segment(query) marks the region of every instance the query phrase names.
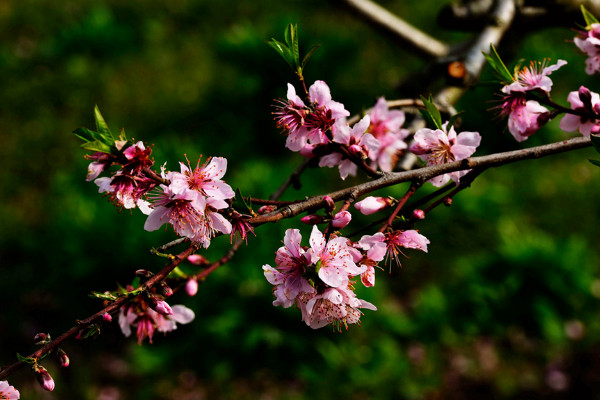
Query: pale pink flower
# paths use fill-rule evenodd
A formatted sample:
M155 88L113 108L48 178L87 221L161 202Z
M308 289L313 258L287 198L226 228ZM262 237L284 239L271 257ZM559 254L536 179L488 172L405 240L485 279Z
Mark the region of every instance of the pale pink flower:
M309 143L314 144L327 143L329 140L326 134L333 126L337 120L347 117L349 113L341 103L332 100L330 89L324 81L316 81L309 87L309 97L310 103L307 107L296 93L295 88L288 83L287 102L280 100L276 106L275 117L278 126L288 131L288 136L286 140L286 147L293 151L299 151Z
M369 114L370 118L370 125L367 131L371 134L379 141L380 146L372 166L378 165L381 170L385 172L391 172L396 163L398 154L408 147L404 139L410 134L409 130L401 128L405 121L405 115L403 111L397 110L389 110L385 98L381 97L373 108Z
M123 153L127 161L123 165L123 169L126 173L134 175L139 175L144 168L148 168L152 166L154 162L150 158L151 148L146 148L143 142L140 141L135 144L127 148Z
M600 97L598 93L592 92L585 87L581 86L579 90L570 92L567 99L571 105L572 109L590 114L594 113L597 118L587 118L574 114L566 113L560 121L560 128L566 132L570 132L578 130L583 136L588 137L591 133L595 134L600 132Z
M129 337L132 332L132 327L136 327L136 333L138 340L138 344L141 344L146 337L151 344L155 330L166 333L177 328L176 323L186 324L192 321L195 316L193 311L186 307L181 305L175 305L171 307L172 314L168 315L163 315L156 312L147 306L145 302L137 302L128 307L122 307L119 313L118 322L124 336Z
M340 237L332 237L328 242L315 224L309 240L311 247L308 251L310 255L311 263L317 265L317 272L320 279L327 285L331 287L339 287L347 283L349 277L359 275L364 272L365 268L358 268L354 262L352 255L348 247L346 238Z
M88 173L86 179L88 182L93 180L97 178L101 172L105 170L115 161L115 157L109 154L101 152L93 153L95 154L84 156L88 159L93 160L88 167Z
M508 127L509 131L517 141L522 142L532 135L544 125L550 118L550 114L547 109L534 100L526 100L524 96L518 95L511 95L506 97L501 109L500 115L508 115Z
M600 70L600 24L594 23L589 26L589 29L574 38L574 42L577 47L588 56L586 63L586 74L592 75Z
M361 281L365 287L371 287L375 285L375 267L379 265L377 264L384 259L387 249L387 245L385 242L385 235L380 232L373 235L365 235L358 241L358 246L367 252L358 264L367 267L366 271L361 275Z
M378 310L373 304L357 298L354 292L347 287L338 287L336 288L329 288L320 294L304 294L299 298L298 305L302 312L303 321L309 326L314 329L318 329L327 325L332 324L340 330L343 324L347 330L349 324L359 323L362 308L373 310Z
M351 128L345 122L336 124L336 128L333 137L333 141L340 144L348 146L350 152L363 155L376 160L380 145L378 140L374 138L371 134L365 133L370 123L370 118L368 115L364 117ZM355 163L344 157L341 153L335 152L322 157L319 162L319 166L324 167L338 167L343 180L349 175L355 176L357 168Z
M0 381L0 399L5 399L9 400L20 399L20 394L18 390L13 387L14 386L9 385L7 381Z
M333 227L338 228L343 228L349 224L351 220L352 217L349 211L342 211L335 214L333 219L331 223Z
M522 68L516 75L514 82L502 88L502 92L508 94L515 92L524 92L539 89L549 94L553 83L549 76L550 74L566 64L568 63L564 60L559 60L555 65L547 66L547 60L541 61L543 62L531 61L530 66Z
M227 171L227 159L222 157L214 157L208 159L201 167L199 158L196 168L192 171L188 161L188 166L180 162L181 172L169 172L166 177L170 182L169 188L172 192L177 194L189 190L196 192L201 196L213 198L219 200L226 200L234 197L235 193L230 186L221 179Z
M441 129L432 130L427 128L418 129L414 136L415 141L410 147L410 151L417 155L429 165L438 165L468 158L475 152L480 143L481 138L478 132L461 132L458 136L452 126L447 133L447 121ZM458 185L460 177L464 176L468 171L457 171L432 178L430 181L434 186L439 187L444 185L451 179Z
M393 258L399 266L401 265L398 254L402 254L401 248L417 249L426 252L428 251L427 245L430 243L426 237L420 234L415 230L406 230L408 231L395 230L384 234L379 232L371 236L364 235L359 242L359 246L367 251L367 257L378 262L385 258L389 259Z
M105 177L97 178L94 182L99 188L99 193L107 193L111 201L127 209L134 209L137 205L143 212L147 210L148 204L142 197L157 185L150 178L135 176L123 173L122 171L119 171L111 177L113 178Z
M380 197L369 196L364 199L354 204L355 208L360 211L364 215L369 215L379 211L390 206L392 201L388 198Z

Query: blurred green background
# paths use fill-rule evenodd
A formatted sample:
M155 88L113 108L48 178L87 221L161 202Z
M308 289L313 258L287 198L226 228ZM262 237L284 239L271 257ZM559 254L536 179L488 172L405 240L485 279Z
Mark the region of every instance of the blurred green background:
M25 368L9 378L26 399L475 399L599 398L600 386L600 286L598 240L600 171L587 161L595 152L586 150L487 171L448 208L438 209L417 227L431 241L428 255L409 250L401 268L378 273L375 289L359 289L359 296L378 305L378 312L365 311L362 325L340 334L325 328L314 332L301 322L299 310L272 307L271 287L262 275L262 264L272 264L286 228L299 226L298 219L261 227L229 264L213 273L192 299L181 292L169 302L185 304L196 311L196 321L143 346L123 337L116 322L105 326L99 338L64 345L72 364L64 370L47 360L44 364L58 383L53 393L43 392ZM93 107L97 103L113 132L124 127L129 135L153 145L156 162L174 168L183 155L225 156L230 162L225 179L244 193L266 198L302 160L284 148L284 139L272 122L273 99L286 96L286 82L294 82L288 66L263 41L281 37L287 23L296 22L300 30L301 48L322 44L305 71L308 83L322 78L353 114L373 105L379 95L390 99L415 96L399 90L426 62L335 4L321 1L100 0L96 1L6 0L0 2L0 181L0 278L3 296L0 318L0 365L13 363L16 352L27 355L34 350L33 337L38 332L60 333L100 308L101 303L86 296L91 290L102 291L131 282L135 269L160 270L165 261L151 256L147 250L175 238L171 231L144 232L142 214L116 211L85 178L87 162L72 131L79 126L93 127ZM529 59L566 58L570 64L553 74L555 100L566 105L566 94L583 84L598 91L598 79L584 75L584 59L570 42L574 33L565 27L521 35L517 31L499 52ZM469 91L457 107L466 110L461 129L480 131L484 140L477 155L564 139L555 120L520 146L488 109L497 104L497 86L483 84ZM423 29L447 41L463 40L471 35L437 29L436 16L445 1L404 2L387 0L379 2ZM310 170L302 177L303 189L286 192L286 200L323 193L366 178L341 182L336 169ZM230 242L221 236L204 255L219 258ZM407 189L402 185L381 193L400 195ZM418 95L434 90L425 80ZM359 226L359 216L349 229ZM306 239L309 227L301 227Z

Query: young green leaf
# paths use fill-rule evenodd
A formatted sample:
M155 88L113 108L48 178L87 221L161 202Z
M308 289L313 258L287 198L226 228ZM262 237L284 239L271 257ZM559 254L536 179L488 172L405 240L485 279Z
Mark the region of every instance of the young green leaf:
M81 139L86 142L90 142L100 140L102 139L101 135L94 131L90 130L86 128L79 128L72 132Z
M268 46L269 45L277 51L280 55L290 66L290 67L294 69L294 60L290 50L287 46L280 42L275 39L271 39L273 40L267 42Z
M600 161L596 160L588 159L588 161L594 165L598 166L599 168L600 166Z
M591 25L599 22L597 18L587 10L583 4L581 6L581 11L585 20L586 24L586 29L591 29Z
M447 129L447 131L449 131L456 121L464 112L465 111L461 111L451 116L448 122Z
M424 119L431 125L435 126L436 129L442 129L442 122L441 115L438 109L433 102L431 94L429 100L422 96L421 95L421 99L425 106L425 110L419 109L420 112Z
M312 55L321 45L319 44L317 44L310 49L303 59L301 66L301 69L304 70L306 64L309 59Z
M490 44L490 49L489 53L482 53L488 62L490 66L499 80L504 83L512 82L514 80L513 76L508 69L498 54L493 44Z
M96 105L94 109L94 113L96 125L98 133L99 133L110 142L114 142L115 138L114 137L110 131L97 105Z
M111 147L104 143L99 140L95 140L97 141L93 141L82 144L81 147L83 149L95 152L100 152L104 153L111 154Z
M600 136L596 135L590 135L590 138L592 143L595 150L600 153Z

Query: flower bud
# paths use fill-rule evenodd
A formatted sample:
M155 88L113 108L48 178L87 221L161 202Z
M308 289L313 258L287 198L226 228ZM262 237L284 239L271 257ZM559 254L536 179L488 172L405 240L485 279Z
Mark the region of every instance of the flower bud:
M388 198L370 196L354 204L355 208L359 210L363 215L369 215L386 208L391 205L391 200Z
M112 316L108 313L104 313L102 316L103 320L107 322L111 322L112 320Z
M300 221L306 224L313 225L318 224L323 222L323 217L319 215L315 214L310 214L312 215L307 215L304 217L302 217Z
M209 263L208 262L206 258L201 255L197 254L193 254L189 256L188 255L187 260L194 265L199 266L205 265Z
M37 345L44 345L50 342L51 340L51 338L49 334L43 333L39 333L35 335L34 339L34 343Z
M335 214L334 218L332 221L332 226L338 228L343 228L348 225L351 220L352 217L349 211L342 211L336 214Z
M420 220L425 219L425 213L423 210L419 209L415 209L412 215L414 219L418 219Z
M198 283L196 279L189 279L186 284L185 288L186 292L189 296L193 296L197 294L198 288Z
M364 151L361 146L355 144L348 147L348 151L352 154L357 156L363 159L366 158L367 158L367 154Z
M271 205L263 205L265 206L261 206L258 210L258 214L262 215L265 214L272 212L275 210L275 207Z
M70 362L69 358L65 352L65 351L60 348L57 348L56 353L59 363L62 367L68 367Z
M335 204L333 199L329 196L325 196L323 199L324 206L325 210L329 211L333 211L335 208Z
M446 197L443 202L445 206L449 206L448 207L452 205L452 198L448 197Z
M151 278L154 274L151 272L144 269L140 269L135 272L136 276L140 277L141 278L147 279Z
M173 313L172 309L171 308L168 303L152 295L146 295L146 299L149 305L152 309L160 314L167 316L168 315L172 315Z
M173 291L170 286L169 286L164 282L160 282L159 285L160 294L166 297L168 297L172 295L173 293Z
M46 369L42 365L35 364L33 367L34 376L35 375L42 388L48 391L53 391L55 384L52 378Z

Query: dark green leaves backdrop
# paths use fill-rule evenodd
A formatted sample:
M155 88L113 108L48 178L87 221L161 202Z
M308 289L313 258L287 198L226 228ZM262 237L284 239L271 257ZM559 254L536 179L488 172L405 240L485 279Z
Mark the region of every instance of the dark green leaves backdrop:
M589 163L593 149L541 160L523 162L485 173L448 208L436 210L417 228L431 240L429 255L409 251L402 267L379 273L375 288L358 293L380 308L363 316L363 325L340 334L326 328L314 332L301 322L299 310L272 308L271 288L262 275L262 264L272 264L286 228L299 226L298 219L260 228L229 264L213 273L192 299L180 293L172 301L195 309L196 321L140 347L133 338L125 339L114 321L94 340L69 342L64 346L72 365L64 370L49 361L43 362L58 383L53 393L43 393L27 369L9 378L26 399L206 399L403 398L407 399L520 398L594 398L597 388L600 280L597 230L600 170ZM71 130L93 124L93 107L97 103L113 132L124 127L128 135L152 144L155 160L174 168L183 157L224 156L230 161L225 180L249 195L267 198L302 160L284 148L285 139L271 121L273 99L286 96L286 82L294 82L290 69L264 41L281 37L288 22L299 24L301 50L322 43L306 68L307 82L322 79L329 83L334 97L355 114L373 105L377 97L396 98L428 94L441 84L437 78L420 82L418 94L397 90L426 64L383 33L375 31L332 1L94 1L6 0L0 4L0 133L1 140L0 275L3 297L0 318L0 364L5 365L34 350L33 336L40 331L57 335L101 307L101 302L87 297L88 292L109 290L131 281L136 268L160 269L165 261L150 256L149 249L173 239L172 231L144 232L142 214L118 211L97 193L96 185L85 182L87 163ZM583 84L598 91L598 79L584 75L584 59L570 42L574 34L569 28L556 28L521 37L517 31L500 53L528 59L565 58L570 64L553 74L554 99L566 105L566 94ZM466 111L461 129L480 131L484 141L477 155L563 139L556 120L520 146L488 109L498 104L497 86L483 84L469 91L457 107ZM420 2L380 1L416 26L448 41L465 40L470 34L441 31L434 22L443 2L429 0ZM303 190L286 192L287 200L327 192L365 178L342 182L336 170L310 170L302 177ZM215 260L225 251L230 241L222 236L204 253ZM400 186L383 193L401 195L407 188Z

